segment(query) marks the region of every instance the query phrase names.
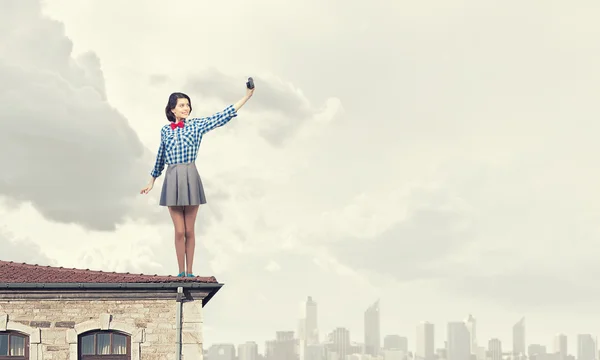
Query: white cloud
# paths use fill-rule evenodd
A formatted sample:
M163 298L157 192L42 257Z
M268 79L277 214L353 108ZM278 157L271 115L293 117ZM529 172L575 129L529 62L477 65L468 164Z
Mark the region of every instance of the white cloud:
M19 263L24 263L35 264L45 266L55 266L56 262L51 259L43 252L39 246L27 239L24 239L6 228L6 226L0 226L0 249L2 250L0 254L0 260L7 261L11 261Z
M38 2L28 1L18 2L10 1L10 11L0 13L0 22L11 25L10 31L3 31L0 37L0 72L0 105L5 111L0 124L6 131L0 132L0 141L6 150L0 156L0 160L7 170L0 183L0 194L23 203L29 202L48 219L68 223L77 223L89 228L105 230L113 229L128 216L144 172L148 172L141 162L145 150L138 137L122 115L105 101L103 74L97 56L92 53L83 54L76 60L71 57L71 41L65 36L62 24L41 16Z
M15 243L24 244L19 256L27 262L33 261L34 252L29 253L28 248L24 246L29 243L38 248L43 255L59 266L87 268L99 270L122 271L171 274L167 265L176 266L174 251L171 263L161 256L164 251L165 244L161 244L161 238L171 234L170 226L146 226L130 222L118 226L114 232L88 230L78 225L47 221L31 204L23 204L19 206L9 207L4 204L0 208L0 226L6 230L6 237ZM15 256L16 252L10 253L6 257Z

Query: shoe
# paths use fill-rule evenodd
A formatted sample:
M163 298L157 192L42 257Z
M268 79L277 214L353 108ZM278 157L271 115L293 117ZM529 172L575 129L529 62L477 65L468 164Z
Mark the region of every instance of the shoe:
M187 274L187 277L195 277L195 275L191 273Z
M177 277L185 277L185 272L182 272L178 274Z

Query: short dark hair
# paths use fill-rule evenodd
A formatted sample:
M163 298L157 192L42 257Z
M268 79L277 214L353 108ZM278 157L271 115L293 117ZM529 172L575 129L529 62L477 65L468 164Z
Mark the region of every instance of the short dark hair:
M192 110L192 107L191 100L189 96L185 94L180 92L175 92L177 93L172 93L169 97L167 105L165 109L165 113L167 118L169 122L174 122L177 120L171 110L175 108L177 104L178 99L184 98L188 100L190 108L190 114Z

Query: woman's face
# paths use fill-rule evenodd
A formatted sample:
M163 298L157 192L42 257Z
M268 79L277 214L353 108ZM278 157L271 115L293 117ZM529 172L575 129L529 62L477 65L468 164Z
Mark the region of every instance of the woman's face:
M176 118L178 119L185 118L189 115L190 111L190 107L189 102L187 99L183 98L179 98L175 107L172 111Z

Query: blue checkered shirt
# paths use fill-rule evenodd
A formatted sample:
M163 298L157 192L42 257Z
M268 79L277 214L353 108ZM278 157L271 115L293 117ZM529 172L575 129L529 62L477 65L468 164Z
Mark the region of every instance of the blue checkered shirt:
M165 165L195 162L198 151L203 135L216 128L224 125L238 115L233 105L229 105L222 111L214 114L208 117L186 119L183 128L178 127L174 129L170 128L170 123L164 126L161 130L161 140L155 164L151 172L151 176L155 178L159 177L164 169Z

